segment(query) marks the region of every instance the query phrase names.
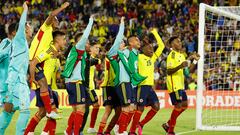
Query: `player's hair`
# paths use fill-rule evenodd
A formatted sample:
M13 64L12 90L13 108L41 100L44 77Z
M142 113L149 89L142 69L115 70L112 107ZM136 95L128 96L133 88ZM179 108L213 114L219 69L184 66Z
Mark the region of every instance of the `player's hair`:
M12 34L15 30L16 32L18 27L17 23L13 23L9 25L8 28L8 34Z
M144 44L141 44L141 48L147 45L151 44L151 42L149 36L150 35L143 35L142 39L142 43Z
M80 32L76 34L75 33L74 42L77 43L79 38L81 37L83 33Z
M130 39L134 37L138 37L135 35L130 35L127 39L127 43L129 46Z
M104 47L106 51L109 51L113 44L110 40L107 40L105 43Z
M93 46L99 43L99 42L98 38L94 37L89 37L90 46Z
M141 47L139 49L140 53L143 53L143 47L151 44L150 41L149 37L147 36L149 35L145 35L141 38L143 39L142 42Z
M64 32L57 30L52 32L53 39L54 39L58 36L64 36L66 34Z
M171 47L172 42L179 37L177 36L172 36L168 41L168 43Z

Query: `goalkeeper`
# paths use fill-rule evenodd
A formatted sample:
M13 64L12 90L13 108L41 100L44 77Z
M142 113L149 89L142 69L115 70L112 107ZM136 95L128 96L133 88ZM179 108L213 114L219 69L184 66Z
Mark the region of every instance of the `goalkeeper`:
M181 53L182 49L182 45L181 41L178 37L174 36L169 39L169 43L172 49L167 58L167 86L171 101L174 106L171 116L168 122L163 124L162 126L167 133L167 135L175 135L174 130L175 124L176 126L176 121L179 115L186 110L188 106L187 97L184 86L184 76L189 76L189 69L191 71L190 72L194 72L195 66L200 57L198 54L194 53L186 60L185 56Z
M13 37L10 53L10 62L8 68L8 74L6 82L8 92L7 90L3 103L4 101L4 111L1 113L0 118L1 123L0 126L0 134L4 134L5 130L8 126L12 118L12 114L17 110L20 112L18 118L16 125L16 135L21 135L23 134L29 118L30 114L29 105L30 107L30 90L28 86L27 79L27 73L29 61L28 55L28 42L30 42L32 34L31 27L29 24L26 24L28 7L26 1L23 5L24 10L21 16L17 32L14 38ZM4 53L7 49L2 48L1 53L2 53L1 58Z

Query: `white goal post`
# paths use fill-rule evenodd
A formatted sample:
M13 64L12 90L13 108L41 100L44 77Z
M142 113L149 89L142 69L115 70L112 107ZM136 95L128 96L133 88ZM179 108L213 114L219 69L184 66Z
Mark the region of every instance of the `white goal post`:
M205 77L206 73L210 72L211 70L216 70L219 66L230 63L229 71L224 71L225 74L231 74L232 71L231 66L237 67L237 65L231 64L227 55L222 58L221 56L217 56L221 48L226 54L230 54L234 49L233 45L226 45L225 40L229 41L233 39L239 38L237 34L231 35L236 27L226 24L229 20L233 22L237 22L236 26L239 25L238 22L240 22L240 12L232 12L220 7L214 7L201 3L199 10L199 22L198 45L198 52L201 58L198 63L197 72L197 94L196 129L199 130L227 131L240 131L240 106L236 105L230 106L224 106L220 105L217 107L213 105L206 106L205 102L208 98L212 100L211 97L215 97L224 102L228 100L232 102L232 99L240 102L240 98L236 96L240 96L240 91L224 90L223 84L226 82L214 81L210 80L211 77ZM206 52L206 42L210 43L208 44L217 44L215 48L210 45L210 46L215 52L212 51ZM207 62L205 61L211 61L211 56L217 61L213 63ZM212 81L213 84L208 84L212 87L209 91L206 85ZM213 41L220 36L224 37L223 40ZM221 90L212 90L215 86ZM215 74L217 75L219 73L211 72L210 75ZM226 80L230 77L222 78L223 74L220 78ZM240 11L240 7L234 7L231 9L235 8ZM208 33L206 32L207 28L210 32ZM210 58L205 58L207 54ZM206 25L206 17L208 21ZM240 30L238 26L236 30ZM225 7L230 9L232 7ZM227 36L223 34L228 33ZM226 98L223 97L226 96Z

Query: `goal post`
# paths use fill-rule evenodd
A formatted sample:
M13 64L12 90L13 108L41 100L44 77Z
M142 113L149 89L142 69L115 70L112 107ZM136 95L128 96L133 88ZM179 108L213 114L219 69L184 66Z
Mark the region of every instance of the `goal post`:
M233 45L232 41L240 39L240 35L233 32L240 31L239 23L240 21L240 7L214 7L201 3L199 10L199 22L198 45L198 52L200 56L197 69L197 86L196 127L197 130L229 131L240 131L240 106L236 105L231 106L217 105L218 99L215 104L206 105L207 100L211 100L211 103L215 102L215 98L217 98L223 102L230 102L230 97L232 103L232 98L237 100L240 95L240 91L234 91L230 87L226 87L228 78L232 79L231 74L235 72L232 70L238 66L231 63L229 56L233 51L236 51ZM228 65L228 69L222 69L222 65ZM236 52L239 53L239 50ZM210 73L210 77L208 76Z

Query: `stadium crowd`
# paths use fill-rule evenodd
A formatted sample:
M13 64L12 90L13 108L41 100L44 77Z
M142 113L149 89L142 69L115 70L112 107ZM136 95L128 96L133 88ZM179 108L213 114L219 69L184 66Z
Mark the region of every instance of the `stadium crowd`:
M125 16L127 21L125 36L127 37L134 34L140 37L145 33L149 33L149 30L154 27L158 29L159 33L164 41L166 45L163 55L159 58L155 65L155 72L154 76L155 82L155 89L162 90L166 90L166 66L166 60L169 50L167 43L170 36L177 35L181 37L184 47L182 51L186 57L187 56L197 50L198 44L198 8L200 1L210 5L228 5L235 6L239 3L238 0L228 0L230 1L218 0L213 1L211 0L67 0L74 5L70 8L65 10L58 15L58 17L60 24L59 29L63 30L67 33L69 46L74 45L74 36L78 31L83 31L87 24L90 14L94 13L98 13L98 16L94 24L91 36L91 40L97 40L103 47L107 40L113 40L118 32L119 17ZM205 75L205 79L207 79L208 89L233 89L234 81L239 81L240 72L239 67L239 61L240 57L239 53L240 45L240 37L238 32L238 36L228 41L228 45L234 44L232 53L226 53L230 50L223 50L226 48L220 48L218 54L230 59L231 63L225 63L225 65L208 65L212 68L218 66L222 68L222 70L216 71L219 69L211 70ZM0 41L7 36L7 29L10 24L18 21L22 10L22 0L1 0L0 7ZM35 34L52 9L61 5L66 0L32 0L29 9L29 15ZM186 80L186 88L192 90L196 90L197 72L196 70L195 73L191 74ZM95 78L97 88L102 81L104 64L97 67L97 78ZM222 76L212 77L217 79L208 79L212 72L220 72L222 71L232 73L228 77L224 77L228 80L222 80ZM58 88L64 88L64 80L57 77L57 84ZM205 50L213 52L211 48L212 44L206 43ZM63 69L65 57L63 53L62 58L59 70ZM103 49L98 57L104 59L105 53ZM215 86L211 84L226 84L227 85ZM206 62L204 66L208 66ZM208 53L213 55L215 53ZM214 59L208 59L211 61Z

